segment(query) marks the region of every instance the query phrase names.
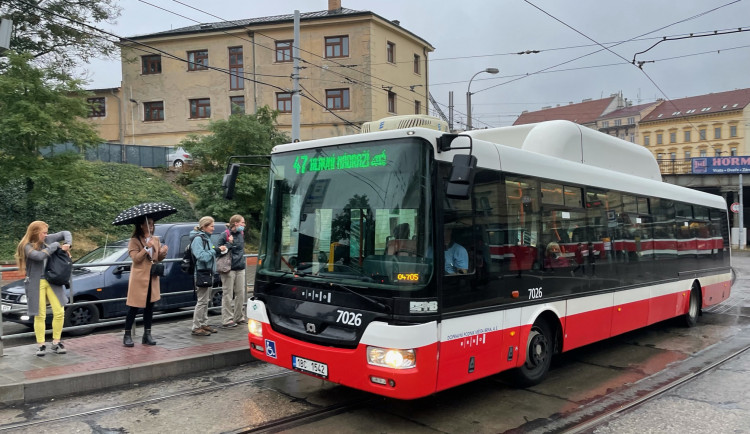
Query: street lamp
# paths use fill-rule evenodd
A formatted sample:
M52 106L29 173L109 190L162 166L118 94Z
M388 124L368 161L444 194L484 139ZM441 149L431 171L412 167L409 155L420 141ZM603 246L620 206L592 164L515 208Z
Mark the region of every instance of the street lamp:
M478 72L473 75L469 82L466 95L467 101L467 130L472 130L471 98L472 93L470 91L471 83L475 77L479 74L484 73L496 74L500 71L496 68L486 68L486 69Z

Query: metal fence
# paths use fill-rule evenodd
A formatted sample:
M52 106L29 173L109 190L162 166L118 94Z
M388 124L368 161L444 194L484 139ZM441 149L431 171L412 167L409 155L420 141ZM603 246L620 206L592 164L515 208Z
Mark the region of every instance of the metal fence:
M129 145L113 143L102 143L95 147L89 148L84 151L84 158L89 161L97 161L121 163L127 163L149 168L163 167L167 167L167 154L173 149L169 147L155 146ZM45 157L57 155L68 152L81 153L81 149L77 146L70 143L65 144L59 144L40 149L41 155Z
M13 312L26 312L25 308L20 309L13 309L4 311L0 310L0 357L3 357L4 345L3 340L14 338L30 337L35 335L34 331L4 335L3 328L4 319L2 314ZM92 324L77 326L65 327L63 331L83 331L100 327L107 326L125 324L125 318L121 318L102 321ZM76 306L93 305L125 301L126 297L113 299L90 301L86 301L66 304L66 309ZM73 268L85 268L103 266L132 265L132 262L126 261L124 262L101 262L81 264L73 264ZM154 319L170 318L180 316L185 316L191 312L184 311L182 312L160 313L154 313ZM194 292L194 287L189 290L161 294L162 298L178 295L190 294ZM248 298L252 293L253 284L248 282L248 276L246 273L246 285ZM4 271L16 271L19 267L0 267L0 274ZM220 313L222 306L209 307L209 311L213 313ZM163 262L180 262L181 258L165 259ZM257 257L257 254L246 254L245 257ZM213 288L213 290L223 290L223 286ZM45 333L50 334L51 330L47 329ZM140 317L136 320L143 320Z
M693 173L692 168L692 159L657 159L658 166L662 175L668 175L691 174Z

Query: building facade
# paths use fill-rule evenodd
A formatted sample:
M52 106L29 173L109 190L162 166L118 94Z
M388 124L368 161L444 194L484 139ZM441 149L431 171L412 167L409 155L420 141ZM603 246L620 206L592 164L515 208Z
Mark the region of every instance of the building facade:
M119 101L122 105L122 135L125 143L158 146L175 145L188 135L205 133L209 120L227 119L232 112L252 113L258 108L267 105L279 111L278 128L289 133L292 128L294 15L278 16L204 24L130 38L122 41L122 86ZM342 8L339 0L329 0L328 10L300 14L300 135L303 140L357 133L362 123L393 115L428 113L428 56L434 49L430 44L399 25L369 11L358 11Z
M747 139L750 135L750 89L740 89L667 101L663 102L640 121L641 144L651 151L659 161L704 157L748 155Z
M647 115L661 103L659 102L649 104L645 104L633 106L626 103L626 107L618 109L600 117L596 121L596 129L605 133L633 143L640 143L639 123L642 118Z
M512 125L520 125L541 122L551 120L568 120L590 128L597 129L597 120L602 116L622 108L626 107L627 101L623 98L621 93L616 93L607 98L596 100L588 99L584 100L580 103L575 103L571 102L567 105L552 107L543 107L542 110L530 112L525 110Z

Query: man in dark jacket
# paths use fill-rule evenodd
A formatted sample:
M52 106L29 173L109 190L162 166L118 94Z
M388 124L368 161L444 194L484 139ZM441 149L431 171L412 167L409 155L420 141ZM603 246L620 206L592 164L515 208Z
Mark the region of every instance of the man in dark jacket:
M222 306L222 327L235 327L239 324L247 323L244 307L246 300L246 279L245 275L246 263L244 255L244 237L245 219L240 215L234 215L230 219L226 230L222 236L219 245L226 245L231 256L231 269L227 272L220 272L223 287Z

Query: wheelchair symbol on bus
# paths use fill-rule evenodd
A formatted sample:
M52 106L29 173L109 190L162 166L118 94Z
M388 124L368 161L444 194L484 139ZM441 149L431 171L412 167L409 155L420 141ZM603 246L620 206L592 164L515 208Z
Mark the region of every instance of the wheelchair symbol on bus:
M276 359L277 358L276 347L275 342L270 340L265 340L266 356Z

